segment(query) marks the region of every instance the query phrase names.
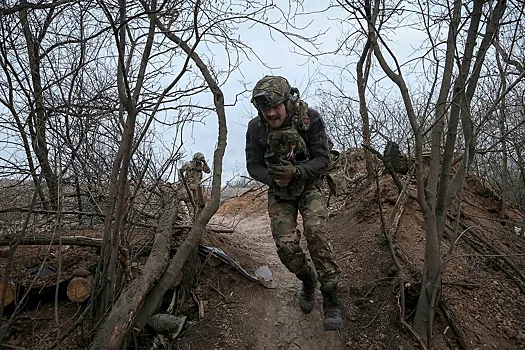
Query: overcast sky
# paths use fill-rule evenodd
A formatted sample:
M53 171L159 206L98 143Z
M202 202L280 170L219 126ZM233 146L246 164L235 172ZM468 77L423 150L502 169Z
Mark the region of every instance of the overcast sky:
M241 57L242 62L239 69L233 73L222 87L226 104L233 104L238 94L247 88L251 90L257 81L265 75L281 75L287 78L292 85L299 88L302 97L314 108L318 103L315 94L321 86L320 82L328 78L338 82L347 95L356 96L356 85L351 75L342 79L340 71L333 66L355 65L357 58L353 56L326 54L315 57L310 57L283 35L260 24L247 23L242 25L235 35L259 56ZM320 33L324 34L317 39L322 53L334 52L343 31L348 30L341 23L340 19L346 16L346 12L339 8L332 8L323 12L319 12L327 7L326 2L316 1L304 1L303 13L295 16L294 28L288 30L304 37L312 37ZM223 164L223 184L235 175L246 175L244 150L246 129L248 121L256 115L256 111L250 103L250 91L238 100L235 106L226 108L228 132L227 146ZM196 123L191 127L185 126L183 139L186 156L183 161L190 160L194 152L203 152L210 165L217 142L217 117L213 112L201 123ZM421 34L405 26L393 35L389 35L389 45L401 62L405 61L422 39ZM227 70L227 58L223 47L218 45L209 52L210 44L201 43L196 51L205 59L211 57L218 70ZM168 128L162 127L154 131L159 132L160 146L173 144L173 139L176 138L174 127ZM212 106L211 95L196 97L192 102L207 106ZM312 53L318 53L315 48L297 38L293 39ZM275 21L281 15L279 10L269 14L269 22ZM0 150L0 155L11 153L10 149ZM382 79L380 83L389 85L388 79ZM288 4L286 0L276 0L277 3ZM350 67L349 71L352 75L356 68ZM166 77L169 83L173 77ZM22 152L19 157L24 157Z
M270 35L269 30L261 25L250 27L246 25L240 29L240 38L258 54L268 67L255 58L249 61L245 57L239 71L234 73L223 87L227 104L233 103L236 95L244 89L242 81L251 89L259 79L268 74L285 76L292 85L298 87L304 99L312 106L316 106L315 93L323 77L338 79L339 72L333 68L334 64L341 65L355 63L355 57L324 55L318 58L308 58L296 53L299 49L285 37L275 32ZM235 106L227 108L228 142L223 164L223 184L237 174L246 174L244 152L244 146L247 123L256 115L256 111L249 101L249 94L244 98L240 99ZM341 35L341 25L336 19L344 15L343 10L334 8L322 13L298 16L296 26L301 27L309 23L308 27L298 32L304 36L312 36L319 32L325 33L319 40L322 44L322 51L329 52L334 50ZM193 129L187 128L183 138L188 160L195 151L204 152L206 158L211 163L217 139L217 115L211 114L202 125L197 123ZM402 62L422 38L421 34L405 27L397 32L391 47L400 57ZM356 96L356 86L351 77L347 77L348 82L344 86L345 91L350 95ZM310 13L322 9L326 4L311 1L304 11ZM384 84L389 84L387 79Z
M296 86L303 92L311 77L319 68L322 59L309 59L293 52L299 50L294 44L280 34L274 32L270 34L269 30L261 25L251 26L243 25L240 31L240 39L254 50L267 67L262 64L260 60L254 57L249 60L243 57L240 69L231 76L223 87L226 103L231 104L235 101L236 95L244 90L243 82L250 90L259 79L268 74L285 76L292 85ZM249 101L249 93L245 93L245 97L241 97L234 107L227 107L228 142L223 164L223 183L237 174L245 174L244 144L246 128L249 120L256 115L256 111ZM211 162L217 139L217 115L211 114L203 124L195 124L193 129L187 128L184 137L184 143L188 159L195 152L200 151L204 153L207 160ZM327 17L329 13L319 15L306 29L300 31L300 34L305 36L314 35L321 30L326 30L331 24ZM323 49L328 50L335 42L335 34L332 30L323 44ZM313 16L299 16L297 26L301 27L312 21ZM315 8L310 8L307 10L321 9L320 4ZM217 59L218 65L222 64Z

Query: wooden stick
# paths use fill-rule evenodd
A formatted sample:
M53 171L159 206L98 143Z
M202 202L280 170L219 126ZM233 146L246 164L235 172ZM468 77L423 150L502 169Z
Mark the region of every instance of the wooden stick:
M102 243L102 239L83 236L63 236L61 239L62 245L70 245L92 247L100 247ZM58 238L54 238L45 236L33 236L29 237L23 237L18 244L22 245L59 245ZM208 225L207 229L215 233L232 233L236 231L233 229L209 227ZM8 238L0 238L0 246L8 246L12 244L12 240ZM189 225L172 226L173 230L181 229L188 230L193 227Z
M61 238L61 245L71 245L93 247L100 247L102 243L102 239L88 237L82 236L66 236ZM54 237L36 236L26 237L21 238L19 245L59 245L58 238ZM8 246L12 244L12 240L8 238L0 238L0 246Z
M450 326L460 344L462 349L467 350L473 350L474 348L469 338L467 333L465 332L464 328L459 322L450 308L446 303L445 300L441 300L440 307L447 322Z
M17 207L13 207L15 208L10 208L0 209L0 213L26 212L30 212L36 214L54 214L73 215L94 216L101 217L105 217L105 214L93 212L71 211L58 211L48 210L29 208Z

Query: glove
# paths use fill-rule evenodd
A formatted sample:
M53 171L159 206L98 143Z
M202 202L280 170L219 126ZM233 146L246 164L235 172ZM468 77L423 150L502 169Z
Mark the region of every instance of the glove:
M276 179L291 179L295 177L296 172L296 168L291 163L291 162L285 160L281 160L281 165L272 165L268 167L268 173Z

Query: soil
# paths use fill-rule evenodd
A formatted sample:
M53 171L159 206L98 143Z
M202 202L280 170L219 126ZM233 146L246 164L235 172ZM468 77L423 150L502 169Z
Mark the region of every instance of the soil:
M182 334L166 348L177 349L328 349L420 349L416 338L401 324L397 272L390 250L383 234L376 185L363 180L350 186L348 194L339 198L330 208L330 238L341 270L340 295L344 326L340 331L324 332L323 327L322 298L317 290L315 307L311 314L302 314L298 305L299 281L279 261L271 234L264 189L254 189L224 201L211 223L217 227L234 228L232 233L205 232L202 244L222 249L251 274L260 266L268 266L272 273L276 288L266 288L249 280L230 267L205 258L199 272L195 298L203 303L204 318L199 318L195 301L190 299L183 308L188 320ZM503 272L509 260L521 274L525 273L525 240L515 234L515 227L524 220L517 210L509 206L504 217L499 216L499 198L472 174L467 180L462 196L461 219L468 227L460 227L458 232L463 238L458 239L443 278L442 298L451 316L464 331L459 339L441 310L437 311L431 349L525 349L525 296L518 287L520 278L517 272ZM420 287L420 271L423 263L425 238L423 217L415 198L413 183L394 239L399 261L404 267L407 323L411 323ZM20 314L8 343L11 348L43 349L57 337L57 323L64 332L82 309L76 304L60 298L56 308L52 298ZM65 276L72 269L96 258L96 248L69 248L62 250L62 266ZM399 192L390 177L385 175L380 178L381 207L384 220L388 221ZM42 253L38 247L20 247L15 274L22 278ZM85 349L91 336L81 326L58 349ZM152 336L147 329L139 338L139 349L150 349ZM481 254L466 243L467 239L484 241L485 254ZM448 230L442 249L444 260L450 243ZM137 236L141 240L151 239L153 232L145 231ZM356 172L362 172L358 157L354 157ZM96 230L80 234L95 237L101 233ZM46 263L55 266L52 253ZM3 269L6 259L4 252L0 259ZM450 212L456 216L457 202Z
M375 184L360 183L336 205L330 215L330 237L342 271L340 296L345 327L339 332L323 332L322 298L318 291L314 312L304 315L297 306L300 282L279 262L271 235L266 207L266 194L260 191L229 201L212 220L223 223L234 217L235 232L230 234L206 234L205 244L217 246L232 256L251 273L259 266L268 265L279 288L267 289L249 281L227 266L204 264L198 294L206 306L204 319L190 322L190 326L178 340L177 347L184 349L419 349L417 339L400 324L396 269L382 231ZM462 241L458 241L455 252L444 275L443 288L443 300L458 324L464 329L463 340L470 344L470 349L525 349L525 343L525 297L513 282L490 262ZM469 219L490 242L510 258L524 271L525 241L514 233L513 223L521 222L521 216L510 207L506 220L499 219L492 208L497 207L496 199L477 195L474 178L469 178L464 197L463 220ZM419 277L417 271L421 268L424 254L424 235L422 214L412 193L406 205L395 239L399 250L406 260L405 266L411 265L413 271L407 268L406 311L412 318L419 291ZM458 349L462 348L442 312L438 311L430 349ZM383 214L386 221L397 199L397 188L388 176L381 178L381 191ZM444 250L448 249L450 242L445 239Z

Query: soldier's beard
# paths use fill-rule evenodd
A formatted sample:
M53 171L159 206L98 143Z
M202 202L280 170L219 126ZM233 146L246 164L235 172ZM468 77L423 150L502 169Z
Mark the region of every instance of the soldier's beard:
M273 117L267 117L266 119L269 124L272 128L276 128L280 127L283 123L284 122L284 118L281 118L280 116L277 116Z

